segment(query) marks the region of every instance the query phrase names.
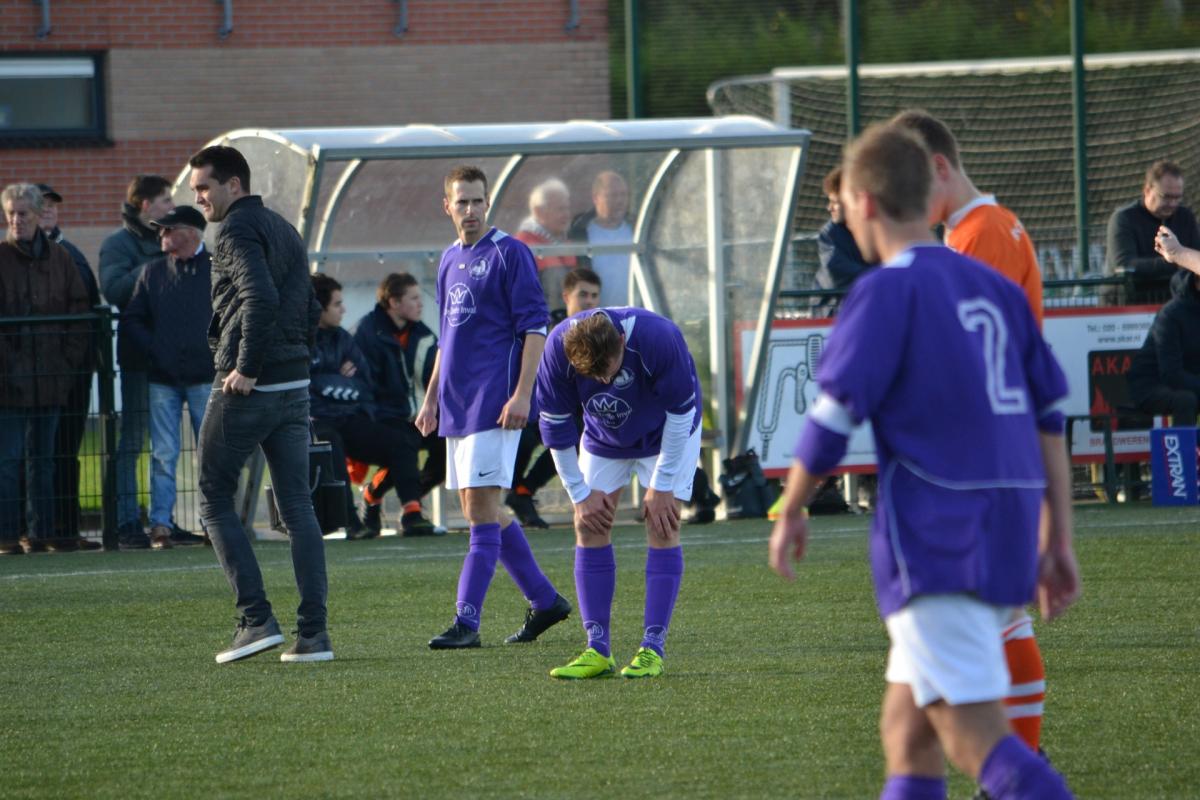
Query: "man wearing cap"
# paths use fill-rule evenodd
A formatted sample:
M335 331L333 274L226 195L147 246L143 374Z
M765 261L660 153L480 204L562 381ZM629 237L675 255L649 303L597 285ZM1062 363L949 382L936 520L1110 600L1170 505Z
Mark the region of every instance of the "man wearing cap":
M76 540L80 549L92 550L101 548L100 543L80 537L81 517L79 502L80 469L78 454L82 443L90 402L92 379L95 369L94 347L90 336L87 359L76 375L65 399L56 434L55 448L54 493L56 500L55 526L58 538ZM59 207L64 198L47 184L37 184L43 200L39 226L49 240L62 246L70 254L87 291L89 308L101 303L97 280L85 255L65 237L59 227Z
M150 404L151 476L150 538L153 549L165 549L175 545L203 544L204 538L172 524L176 495L175 469L180 453L180 420L185 401L197 442L215 372L206 334L211 317L211 260L202 238L207 220L192 206L178 206L150 224L159 234L165 256L147 264L139 277L121 320L121 333L148 356L149 400Z

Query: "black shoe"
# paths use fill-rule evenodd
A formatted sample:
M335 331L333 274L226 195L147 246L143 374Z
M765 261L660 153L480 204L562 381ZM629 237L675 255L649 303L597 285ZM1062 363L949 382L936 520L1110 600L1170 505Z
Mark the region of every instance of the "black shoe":
M118 529L118 541L119 549L123 551L130 550L142 550L151 548L151 541L149 537L137 522L132 524L124 526Z
M555 602L549 608L539 611L535 610L531 607L527 609L523 626L514 634L505 639L506 644L533 642L544 632L552 626L566 619L570 614L572 607L568 600L560 594L556 594Z
M360 540L366 538L370 535L370 531L359 516L356 509L352 509L349 514L349 518L345 527L345 536L346 540Z
M364 512L362 518L362 522L366 531L365 535L354 537L362 539L373 538L380 536L382 529L382 503L376 504L364 503Z
M438 650L445 649L456 649L477 648L481 646L478 632L456 621L447 631L431 640L429 644L430 649Z
M252 625L243 617L239 621L230 647L216 654L216 663L227 663L244 659L282 644L284 639L276 620L272 617L260 625Z
M404 537L430 536L435 535L435 529L433 523L426 519L420 511L413 511L403 514L401 521L401 527Z
M684 523L690 525L709 524L715 521L715 512L713 508L705 507L701 507L694 510L689 516L684 519Z
M78 538L72 537L54 537L44 540L46 548L49 552L53 552L57 553L64 552L73 552L79 550L79 542Z
M24 535L19 538L19 543L22 549L25 554L30 554L46 552L47 548L45 540Z
M308 637L300 635L296 630L297 639L291 648L281 654L281 662L306 662L329 661L335 658L327 631L321 631Z
M8 540L0 542L0 556L11 555L23 555L25 552L20 542L18 541L6 541Z
M505 498L505 503L513 512L522 525L527 528L548 529L549 525L537 512L534 498L530 495L519 494L514 491L509 491Z
M194 533L177 525L172 523L168 537L171 544L177 546L202 546L205 542L205 537Z

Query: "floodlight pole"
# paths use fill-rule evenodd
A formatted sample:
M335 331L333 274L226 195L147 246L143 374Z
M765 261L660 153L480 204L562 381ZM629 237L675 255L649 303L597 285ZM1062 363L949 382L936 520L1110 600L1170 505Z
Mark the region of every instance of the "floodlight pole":
M1072 99L1074 142L1074 173L1076 196L1076 212L1078 260L1076 266L1076 275L1084 274L1090 267L1090 243L1087 192L1087 150L1085 78L1084 52L1085 48L1084 31L1084 9L1082 0L1070 0L1072 65Z
M641 118L642 114L640 90L640 62L637 35L637 0L625 0L625 45L626 67L627 103L627 117L632 120Z
M860 57L859 48L858 0L845 0L843 5L845 28L845 44L847 75L847 139L857 136L861 128L858 65Z

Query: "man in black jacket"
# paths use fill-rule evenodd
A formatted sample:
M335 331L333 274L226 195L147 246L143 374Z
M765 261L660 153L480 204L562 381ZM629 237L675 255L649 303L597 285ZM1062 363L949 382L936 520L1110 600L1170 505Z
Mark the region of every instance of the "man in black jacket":
M417 449L421 440L413 427L411 436L394 426L382 424L374 419L373 391L368 363L350 333L340 326L345 312L341 284L326 274L312 274L313 290L322 309L311 366L312 380L310 391L311 414L318 438L331 442L335 475L346 483L349 514L346 531L348 539L370 538L379 534L379 527L369 528L359 520L349 489L350 481L345 461L347 457L369 464L379 465L392 475L405 512L402 517L401 530L406 537L434 534L434 527L421 513Z
M179 206L151 224L161 231L162 248L168 255L144 266L121 320L121 334L130 337L139 350L148 355L149 397L150 402L151 476L150 537L153 549L165 549L175 545L203 545L204 538L173 525L176 496L176 465L181 451L180 420L185 401L197 441L214 375L211 354L208 349L207 332L211 316L211 260L202 240L206 222L202 214L191 206Z
M1182 204L1184 193L1184 180L1182 170L1175 162L1160 160L1151 165L1146 174L1141 198L1115 211L1109 221L1107 231L1107 254L1105 268L1106 274L1129 274L1133 287L1124 299L1127 304L1161 303L1169 299L1169 284L1178 269L1155 251L1155 242L1160 225L1169 228L1183 245L1190 248L1200 248L1200 227L1193 212ZM1105 296L1110 303L1116 299L1116 292L1108 292Z
M235 148L210 145L190 158L190 185L208 222L223 222L212 255L212 319L208 332L217 375L199 435L201 516L234 593L241 617L230 647L215 656L218 663L237 661L282 644L284 639L268 601L254 550L235 508L234 497L242 467L257 447L261 446L269 465L277 508L290 536L292 560L300 598L297 616L298 640L280 657L284 661L327 661L334 657L326 627L326 574L324 544L312 503L309 484L309 361L320 309L313 294L304 244L292 224L264 206L260 196L250 194L250 167Z
M1195 426L1200 405L1200 292L1197 285L1200 277L1181 268L1169 284L1174 297L1158 311L1144 345L1134 357L1127 377L1131 399L1141 411L1151 414L1165 414L1173 417L1173 424L1180 427Z

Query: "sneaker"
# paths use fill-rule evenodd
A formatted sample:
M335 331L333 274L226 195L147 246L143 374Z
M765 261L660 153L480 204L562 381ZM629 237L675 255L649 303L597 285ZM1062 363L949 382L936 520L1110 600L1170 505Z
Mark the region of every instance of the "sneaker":
M130 550L142 550L151 548L151 542L149 538L138 523L134 523L118 529L118 541L119 549L123 551Z
M345 536L345 540L355 540L362 539L368 531L361 519L356 508L349 508L347 522L344 528Z
M456 621L449 629L429 642L429 648L435 650L476 648L481 646L478 632Z
M433 536L444 536L448 534L448 529L446 526L434 524L433 529Z
M638 678L657 677L662 675L664 669L662 657L651 648L641 647L630 664L621 670L621 675L626 678Z
M365 539L374 538L380 536L382 529L382 503L376 504L364 503L362 522L366 532L360 536L352 537L358 539Z
M234 634L231 646L216 655L216 662L220 664L241 660L278 646L284 642L284 638L276 621L273 617L261 625L253 626L243 617L239 621Z
M426 519L420 511L413 511L403 514L401 521L401 527L404 537L430 536L435 535L433 523Z
M164 525L156 525L152 527L149 537L151 549L158 550L172 549L171 534L171 528Z
M39 538L34 538L27 535L19 537L19 544L24 553L27 554L46 552L47 548L44 540Z
M615 660L611 655L606 657L593 648L589 647L583 651L581 655L565 666L553 668L549 673L551 677L570 680L588 679L611 676L616 672Z
M44 540L45 547L50 552L60 553L63 552L73 552L79 550L79 542L77 537L52 537Z
M694 510L683 520L684 524L692 525L709 524L715 522L715 510L710 507L699 507Z
M505 642L509 644L533 642L544 632L553 625L567 619L572 609L571 604L560 594L556 594L555 602L549 608L539 611L531 607L527 609L523 625L516 633L506 638Z
M20 542L18 541L4 541L0 543L0 556L13 555L23 555L25 552Z
M307 662L330 661L335 658L327 631L321 631L310 637L299 635L297 630L297 638L293 645L279 656L282 662Z
M534 498L530 495L519 494L514 491L509 491L505 498L505 503L513 512L522 525L527 528L548 529L549 525L537 512Z
M101 542L89 539L80 535L74 537L76 544L76 549L80 551L97 551L103 549L103 545Z
M169 536L170 543L175 546L202 546L205 542L205 537L194 533L177 525L172 524Z

